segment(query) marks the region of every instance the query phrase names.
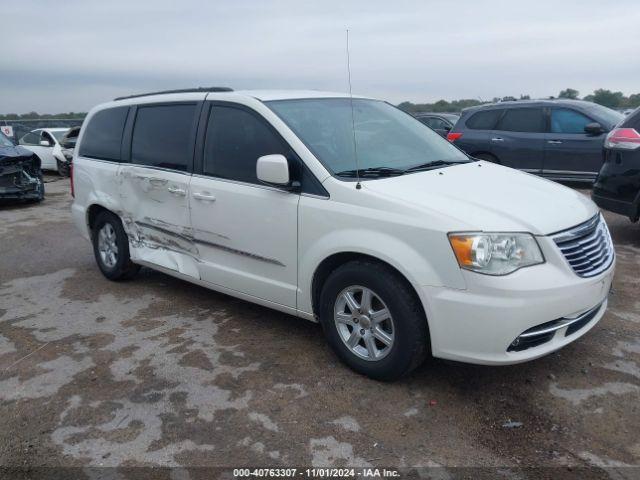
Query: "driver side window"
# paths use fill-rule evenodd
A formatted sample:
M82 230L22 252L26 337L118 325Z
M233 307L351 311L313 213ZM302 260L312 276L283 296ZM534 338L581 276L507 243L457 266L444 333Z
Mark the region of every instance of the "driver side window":
M256 164L259 157L270 154L277 154L288 155L288 149L264 121L253 114L241 108L222 106L213 106L210 112L205 141L203 173L217 177L251 183L259 184L256 173Z
M592 120L576 111L568 109L552 109L551 116L551 133L584 134L586 125L592 122Z

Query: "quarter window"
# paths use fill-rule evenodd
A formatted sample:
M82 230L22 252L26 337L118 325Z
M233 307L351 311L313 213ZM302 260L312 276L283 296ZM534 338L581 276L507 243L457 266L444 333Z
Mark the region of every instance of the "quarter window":
M196 104L173 104L169 105L138 106L132 138L131 163L182 171L186 171L193 155L191 138L194 126L194 118L196 110Z
M210 113L205 142L203 173L213 176L252 183L259 183L256 174L256 167L257 159L261 156L271 154L280 154L287 155L288 149L274 132L266 125L265 121L253 114L242 109L223 106L213 106Z
M19 144L24 145L39 145L40 137L40 132L29 132L20 139Z
M581 134L585 133L584 129L587 124L592 123L592 120L580 113L576 111L568 109L552 109L551 114L551 132L556 133Z
M517 132L540 133L545 132L545 125L544 116L542 108L514 108L510 109L507 109L504 115L501 119L497 128L497 130Z
M84 129L79 155L103 160L120 161L121 157L120 154L122 137L125 123L129 109L129 107L117 107L99 111L92 116L88 124Z
M487 110L478 112L474 114L465 122L467 127L471 129L486 130L491 130L495 128L496 123L503 111L502 109L495 109L493 110Z

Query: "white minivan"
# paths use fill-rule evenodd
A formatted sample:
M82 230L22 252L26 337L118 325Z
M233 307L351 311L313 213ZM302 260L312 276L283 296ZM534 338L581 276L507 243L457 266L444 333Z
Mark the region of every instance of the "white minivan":
M111 280L129 279L143 265L218 291L320 323L333 350L354 370L383 381L397 378L420 364L427 356L488 365L511 364L531 360L563 347L591 329L605 313L616 257L607 227L595 204L584 195L556 183L492 163L473 160L411 116L383 101L334 93L234 91L223 87L154 93L123 98L96 107L87 115L74 153L72 183L75 193L72 211L76 225L93 244L98 268Z

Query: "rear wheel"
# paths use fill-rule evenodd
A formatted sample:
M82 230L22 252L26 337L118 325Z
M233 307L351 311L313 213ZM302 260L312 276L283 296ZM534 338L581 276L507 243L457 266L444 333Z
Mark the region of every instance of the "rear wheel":
M140 267L130 261L128 238L120 220L117 216L110 212L105 211L98 214L92 231L94 254L98 265L101 271L108 279L116 281L131 278L139 271Z
M421 304L405 279L388 267L372 261L352 261L340 267L331 274L323 286L320 299L319 314L322 326L329 344L342 361L356 371L378 380L394 380L406 374L421 363L429 352L429 337L427 323Z

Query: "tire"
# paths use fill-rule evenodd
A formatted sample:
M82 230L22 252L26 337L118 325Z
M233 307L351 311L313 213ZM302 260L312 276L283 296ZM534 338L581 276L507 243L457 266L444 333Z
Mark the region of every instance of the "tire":
M376 380L389 381L396 380L420 365L430 352L430 342L427 322L421 303L407 281L392 269L374 261L358 260L346 263L331 273L321 289L319 311L320 321L328 343L340 359L355 371ZM346 300L348 292L361 307L366 289L372 293L371 309L360 314L351 310ZM383 318L385 306L391 317L378 323L369 314ZM380 328L386 335L387 342L391 339L390 345L381 341ZM373 340L375 348L371 356L370 344ZM350 339L355 346L350 347L346 344Z
M99 268L105 277L113 281L118 281L132 278L139 271L140 266L133 263L130 259L128 238L120 220L115 214L107 211L103 211L97 215L92 233L92 240L95 258Z
M489 153L478 153L480 154L476 154L472 155L472 157L477 159L486 161L497 164L501 164L497 157Z
M62 177L69 177L69 164L56 159L57 167L58 174Z

